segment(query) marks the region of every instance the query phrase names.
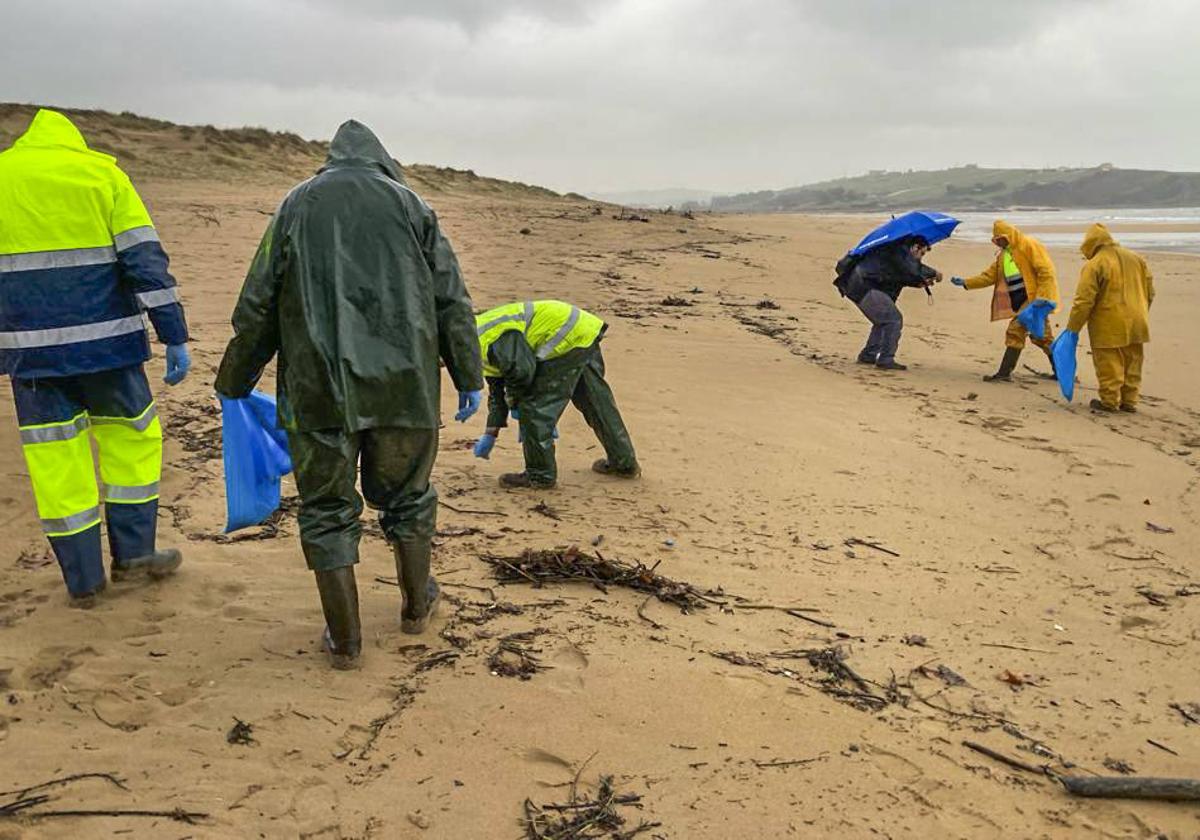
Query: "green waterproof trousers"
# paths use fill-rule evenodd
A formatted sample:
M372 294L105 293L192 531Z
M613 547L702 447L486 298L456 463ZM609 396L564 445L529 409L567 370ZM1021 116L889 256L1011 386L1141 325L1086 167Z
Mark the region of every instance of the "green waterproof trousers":
M436 527L437 495L429 480L438 449L438 430L389 427L353 432L336 429L289 433L289 441L300 498L299 522L302 547L308 567L316 572L357 564L363 501L355 486L361 466L362 490L368 505L379 512L380 524L389 542L431 539Z
M618 470L632 469L638 461L628 432L619 412L611 389L604 378L605 367L599 341L589 347L575 349L560 357L539 363L529 394L519 405L524 457L527 475L534 483L552 483L557 477L555 455L554 430L568 403L573 403L602 444L608 461Z

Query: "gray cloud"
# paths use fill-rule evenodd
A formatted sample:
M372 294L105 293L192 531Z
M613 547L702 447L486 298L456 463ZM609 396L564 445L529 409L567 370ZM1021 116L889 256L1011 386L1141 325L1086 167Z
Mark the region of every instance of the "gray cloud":
M180 121L293 129L312 137L328 137L341 120L352 115L373 125L399 158L459 166L563 189L593 190L680 185L729 190L783 186L875 168L936 167L966 162L997 165L1097 164L1200 169L1196 80L1200 75L1200 56L1194 48L1200 4L1185 0L1141 4L1124 0L932 0L922 6L877 0L509 0L444 0L420 3L371 0L212 0L202 7L181 0L19 1L7 9L0 37L0 71L6 99L137 111Z

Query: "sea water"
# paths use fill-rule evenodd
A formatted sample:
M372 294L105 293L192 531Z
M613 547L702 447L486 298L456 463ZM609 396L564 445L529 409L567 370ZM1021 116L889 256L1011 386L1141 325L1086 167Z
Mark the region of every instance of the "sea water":
M1094 222L1101 222L1113 229L1114 236L1122 245L1134 249L1200 254L1200 208L1157 208L1073 209L1043 209L951 213L962 221L954 234L954 238L972 241L990 241L993 220L1001 217L1021 229L1027 228L1048 247L1077 247L1082 240L1082 230ZM1035 230L1043 226L1067 226L1079 226L1079 231L1071 232ZM1153 225L1160 230L1120 230L1122 225Z

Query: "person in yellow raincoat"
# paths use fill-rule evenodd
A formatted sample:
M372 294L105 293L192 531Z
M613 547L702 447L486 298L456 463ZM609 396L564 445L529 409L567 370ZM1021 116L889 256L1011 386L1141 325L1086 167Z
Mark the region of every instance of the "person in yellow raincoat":
M952 283L968 290L993 287L993 296L991 310L991 321L1010 320L1005 336L1005 351L997 372L983 377L987 382L1010 382L1021 353L1028 339L1045 352L1052 365L1050 346L1054 338L1048 318L1042 339L1032 337L1015 316L1026 306L1036 300L1052 301L1057 306L1060 300L1055 268L1050 256L1041 242L1025 234L1004 220L995 220L993 227L993 243L1000 249L991 265L981 273L965 279L954 276Z
M1093 410L1135 412L1139 401L1145 343L1149 341L1149 310L1155 295L1152 273L1141 256L1117 244L1103 224L1095 223L1088 229L1080 248L1085 260L1066 329L1077 333L1087 326L1099 388L1100 397L1091 401Z

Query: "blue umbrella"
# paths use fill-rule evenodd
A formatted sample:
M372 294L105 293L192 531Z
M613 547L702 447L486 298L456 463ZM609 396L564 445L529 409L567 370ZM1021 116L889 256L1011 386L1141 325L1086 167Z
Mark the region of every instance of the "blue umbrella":
M912 211L901 216L895 217L870 233L853 249L849 253L853 256L860 256L886 244L899 241L909 237L920 237L931 245L948 238L959 223L957 219L942 213L918 211Z

